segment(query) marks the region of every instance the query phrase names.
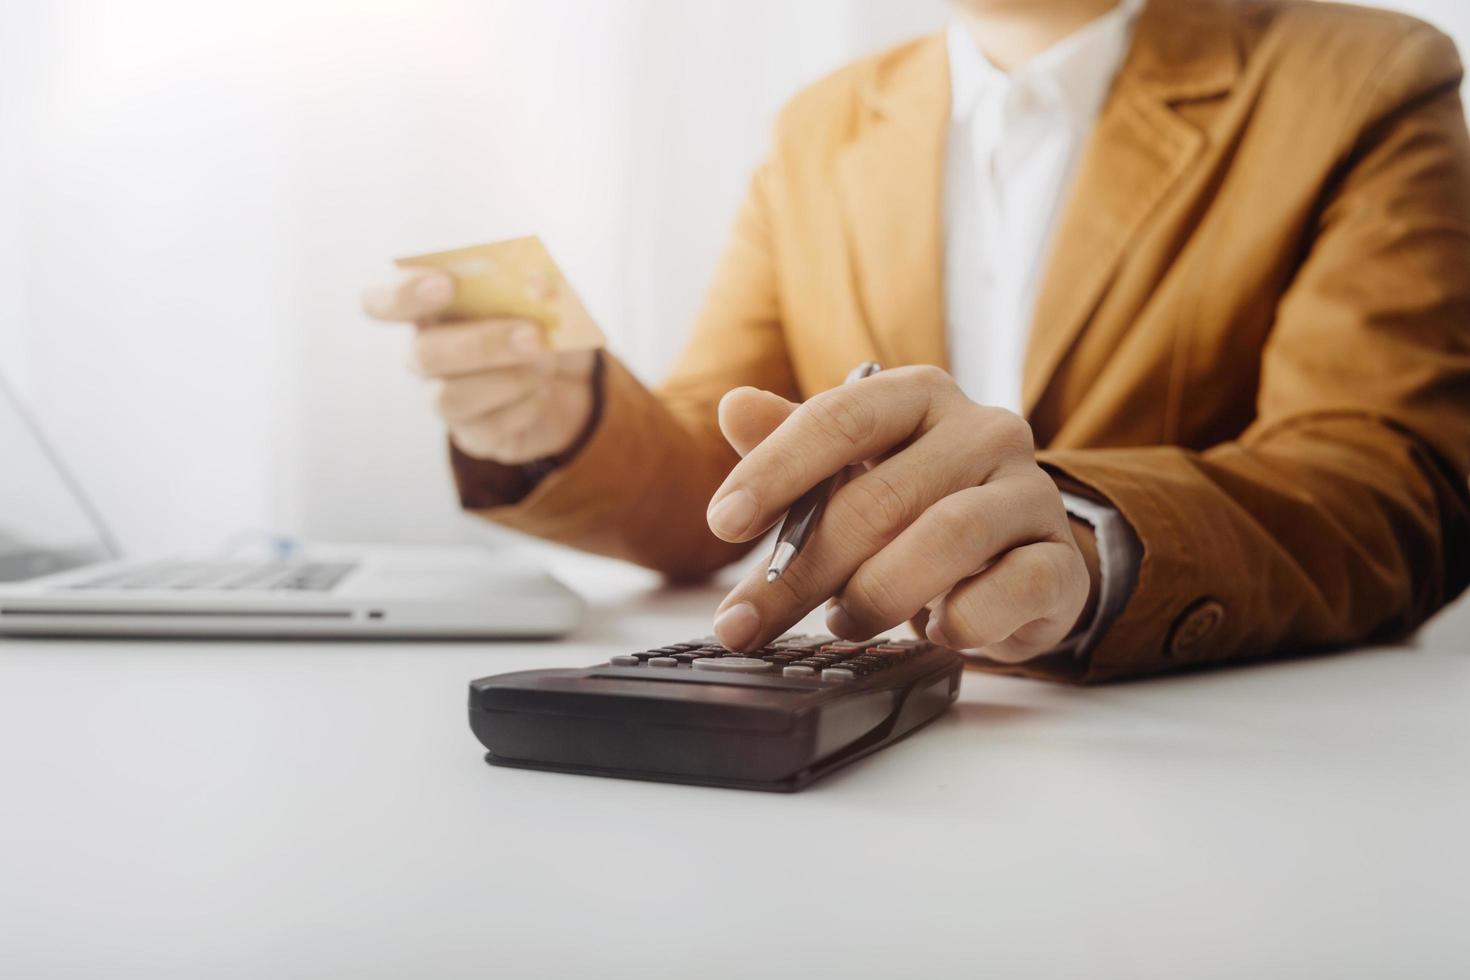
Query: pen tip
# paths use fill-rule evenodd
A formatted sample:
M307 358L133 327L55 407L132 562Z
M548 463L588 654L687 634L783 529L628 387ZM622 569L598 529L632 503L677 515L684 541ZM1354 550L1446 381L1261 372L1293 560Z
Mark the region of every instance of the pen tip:
M781 576L796 555L796 548L790 541L783 541L778 543L769 565L766 575L766 581L771 584Z

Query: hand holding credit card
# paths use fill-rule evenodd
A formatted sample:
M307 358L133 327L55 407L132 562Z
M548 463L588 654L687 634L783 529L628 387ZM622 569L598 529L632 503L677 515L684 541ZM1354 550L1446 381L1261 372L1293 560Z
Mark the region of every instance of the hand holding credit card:
M530 237L398 259L399 276L364 290L363 311L376 320L415 325L410 352L411 368L428 382L436 412L443 418L454 447L469 456L511 466L555 460L573 452L593 431L603 335L539 239Z
M434 268L448 273L454 282L454 295L441 314L443 320L458 321L505 317L526 319L538 324L547 347L555 351L593 349L604 345L603 335L539 238L530 236L399 259L395 263L401 268Z

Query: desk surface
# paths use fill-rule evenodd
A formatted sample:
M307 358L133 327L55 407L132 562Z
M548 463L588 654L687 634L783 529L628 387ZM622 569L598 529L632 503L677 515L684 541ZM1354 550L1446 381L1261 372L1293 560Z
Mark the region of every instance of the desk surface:
M970 673L954 711L925 731L792 797L487 768L465 722L465 682L480 675L536 666L581 666L637 645L704 633L717 590L658 591L644 574L594 561L558 559L558 572L595 602L589 624L565 644L0 641L0 970L6 977L271 978L902 976L1091 977L1462 977L1470 974L1470 607L1463 603L1431 624L1414 645L1096 689L1075 689Z

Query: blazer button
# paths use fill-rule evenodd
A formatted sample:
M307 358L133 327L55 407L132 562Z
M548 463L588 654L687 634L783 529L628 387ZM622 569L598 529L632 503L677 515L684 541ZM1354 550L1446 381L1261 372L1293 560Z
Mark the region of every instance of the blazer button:
M1205 598L1193 604L1178 618L1173 626L1168 643L1169 652L1176 656L1187 656L1197 650L1209 636L1213 634L1224 620L1225 611L1223 605L1217 600Z

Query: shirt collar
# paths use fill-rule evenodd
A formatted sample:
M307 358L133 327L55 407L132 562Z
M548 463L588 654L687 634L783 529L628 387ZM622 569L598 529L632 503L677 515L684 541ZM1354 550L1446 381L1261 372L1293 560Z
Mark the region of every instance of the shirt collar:
M1042 91L1055 93L1075 120L1094 119L1131 44L1134 23L1146 0L1120 0L1117 6L1023 63L1008 75L984 57L963 14L950 23L947 34L951 87L951 120L960 121L971 119L982 99L1004 95L1013 85L1030 82Z

